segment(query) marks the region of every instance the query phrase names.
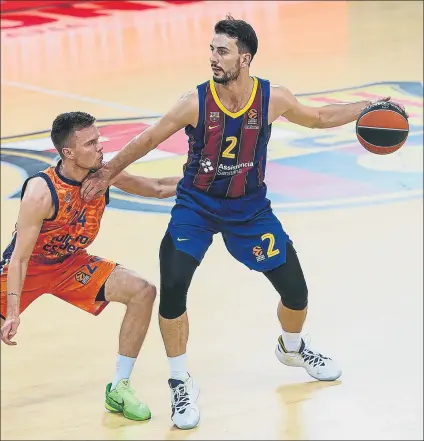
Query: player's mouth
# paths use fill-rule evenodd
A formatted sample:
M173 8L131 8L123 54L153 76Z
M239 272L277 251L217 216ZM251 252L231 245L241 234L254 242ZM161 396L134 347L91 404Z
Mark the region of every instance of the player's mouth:
M219 74L217 73L222 72L222 69L214 67L212 67L212 70L214 74Z

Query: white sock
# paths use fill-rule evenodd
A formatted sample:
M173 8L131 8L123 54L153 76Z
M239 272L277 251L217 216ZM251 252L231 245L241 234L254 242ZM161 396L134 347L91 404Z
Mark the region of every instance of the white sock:
M132 372L134 364L135 364L136 358L129 357L118 354L115 375L111 387L112 391L116 386L120 380L129 378Z
M296 352L300 349L301 341L301 334L299 333L293 333L287 332L282 329L282 338L285 348L288 352Z
M175 379L186 381L189 377L186 364L186 355L184 352L184 354L174 357L168 357L170 368L171 373L170 378Z

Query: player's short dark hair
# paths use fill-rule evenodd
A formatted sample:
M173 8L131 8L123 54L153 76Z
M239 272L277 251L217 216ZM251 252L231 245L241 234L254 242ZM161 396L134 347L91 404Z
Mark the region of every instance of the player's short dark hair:
M216 23L215 28L215 34L224 34L231 38L236 38L239 51L239 53L250 53L253 60L258 48L258 40L255 32L252 26L243 20L234 19L231 15L227 15L225 19Z
M75 111L77 112L67 112L58 115L53 122L51 132L51 140L62 158L62 150L65 146L68 140L73 133L78 130L89 127L94 124L96 118L86 112Z

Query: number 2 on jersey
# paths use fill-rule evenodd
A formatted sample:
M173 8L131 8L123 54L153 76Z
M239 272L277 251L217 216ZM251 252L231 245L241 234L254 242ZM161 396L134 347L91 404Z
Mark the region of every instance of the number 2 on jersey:
M222 154L222 157L227 158L234 159L236 154L232 153L237 144L237 138L233 136L231 136L226 138L226 142L229 142L229 144Z
M274 235L270 233L266 233L261 236L261 240L263 241L268 239L269 241L269 243L267 251L267 255L268 257L272 257L279 254L280 252L280 250L278 249L274 249L275 243L275 237Z

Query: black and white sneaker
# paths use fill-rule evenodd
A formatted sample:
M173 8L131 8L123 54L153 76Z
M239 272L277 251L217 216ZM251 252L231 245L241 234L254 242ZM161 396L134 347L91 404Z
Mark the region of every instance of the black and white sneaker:
M306 346L305 342L302 338L299 351L295 352L290 352L286 350L281 336L279 336L275 353L279 361L287 366L296 367L303 367L307 371L309 375L316 379L323 381L333 381L337 379L341 376L342 371L331 358L326 357Z
M174 424L180 429L190 429L196 427L200 419L200 411L196 402L200 393L199 389L190 376L185 382L181 380L173 379L172 378L168 380L168 384L171 390L171 399L172 413L171 417Z

